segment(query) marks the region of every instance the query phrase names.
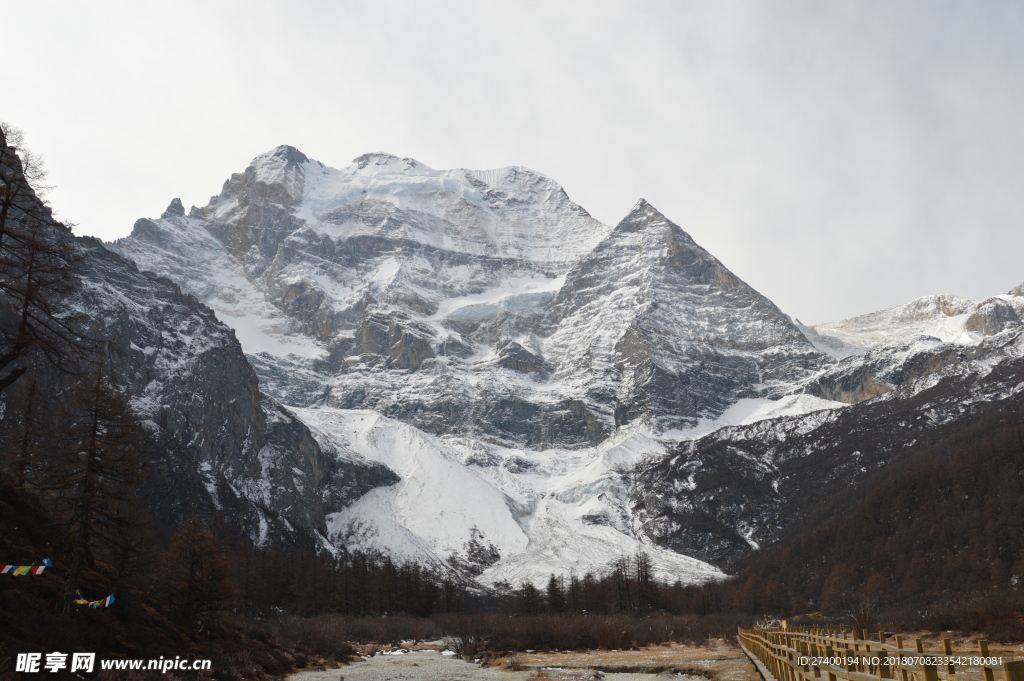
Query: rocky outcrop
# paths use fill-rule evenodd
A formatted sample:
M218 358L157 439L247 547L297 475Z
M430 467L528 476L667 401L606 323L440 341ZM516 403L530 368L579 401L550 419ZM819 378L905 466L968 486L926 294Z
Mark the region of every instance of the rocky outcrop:
M405 315L395 313L385 314L377 312L368 312L355 333L355 342L352 347L353 353L362 356L379 356L384 359L383 367L397 369L419 369L425 360L436 356L431 343L431 335L429 330L420 328Z
M998 298L990 298L974 308L965 322L964 327L967 331L972 331L988 336L995 335L1005 330L1011 325L1020 324L1021 320L1012 305Z
M531 352L515 341L506 339L498 342L496 348L498 352L498 365L523 374L536 374L539 378L544 379L548 378L549 372L541 357Z
M891 386L876 378L868 365L858 364L845 371L830 371L814 379L806 388L806 393L825 399L850 404L854 404L877 397L891 390Z

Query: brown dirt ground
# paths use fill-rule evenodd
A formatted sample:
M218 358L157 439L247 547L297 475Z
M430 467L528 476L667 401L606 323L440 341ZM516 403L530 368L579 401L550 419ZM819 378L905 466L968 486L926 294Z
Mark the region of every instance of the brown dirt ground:
M567 670L598 670L609 673L680 673L704 677L713 681L761 681L757 671L739 648L720 640L715 640L704 646L686 646L682 645L656 646L634 650L608 651L601 650L583 651L518 653L518 662L524 669L535 670L557 667ZM501 668L508 668L511 660L507 657L500 661Z

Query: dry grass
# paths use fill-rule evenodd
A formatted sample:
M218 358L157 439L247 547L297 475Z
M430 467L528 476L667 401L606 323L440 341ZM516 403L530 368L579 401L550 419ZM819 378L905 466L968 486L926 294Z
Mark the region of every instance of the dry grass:
M535 651L519 653L516 657L524 668L538 670L547 667L560 667L567 670L587 670L609 672L657 673L662 672L679 672L721 681L759 681L759 677L753 666L737 646L722 640L714 640L703 646L691 646L677 645L646 647L635 650L607 650L544 652Z
M455 639L453 650L465 656L497 656L529 650L589 650L593 649L616 650L682 643L698 645L712 637L735 635L736 622L727 619L657 614L647 616L609 615L578 616L549 614L541 615L506 617L494 615L454 616L441 621L447 634Z

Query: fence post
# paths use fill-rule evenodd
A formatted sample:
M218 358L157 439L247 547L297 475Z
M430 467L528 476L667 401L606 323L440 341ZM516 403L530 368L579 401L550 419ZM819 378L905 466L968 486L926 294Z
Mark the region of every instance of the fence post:
M835 660L831 659L835 656L835 651L832 645L826 645L825 650L825 655L827 659L827 666L828 674L827 672L828 681L837 681L837 678L834 672L832 671Z
M1005 681L1024 681L1024 661L1014 661L1003 664L1003 673Z
M979 640L978 643L981 657L986 658L989 656L988 640ZM992 667L984 664L983 669L986 681L994 681L994 673Z

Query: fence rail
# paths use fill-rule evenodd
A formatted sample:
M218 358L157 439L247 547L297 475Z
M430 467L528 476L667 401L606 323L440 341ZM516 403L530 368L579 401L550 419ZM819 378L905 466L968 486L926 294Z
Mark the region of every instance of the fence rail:
M757 658L768 672L778 681L877 681L889 679L898 681L1024 681L1024 662L1011 657L989 655L988 641L979 641L977 651L954 651L950 639L943 639L943 650L925 652L922 639L914 639L914 648L905 648L903 638L897 635L891 639L881 631L873 641L866 630L857 633L847 630L784 626L776 629L740 629L737 636L747 653Z

